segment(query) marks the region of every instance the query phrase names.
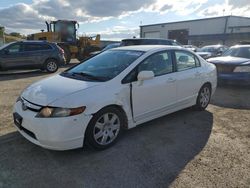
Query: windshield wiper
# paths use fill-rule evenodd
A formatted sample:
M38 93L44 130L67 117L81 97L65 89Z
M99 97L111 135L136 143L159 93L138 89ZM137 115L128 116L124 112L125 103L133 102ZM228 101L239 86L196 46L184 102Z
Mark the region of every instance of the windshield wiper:
M95 76L88 73L82 72L73 72L72 75L79 75L83 77L87 77L91 79L101 81L105 81L106 79L107 78Z

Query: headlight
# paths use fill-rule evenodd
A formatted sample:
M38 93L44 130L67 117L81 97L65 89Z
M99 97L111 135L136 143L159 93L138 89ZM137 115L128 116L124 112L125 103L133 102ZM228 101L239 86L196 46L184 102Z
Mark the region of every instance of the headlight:
M60 108L48 107L44 107L44 109L43 107L39 113L38 113L36 117L44 118L55 117L65 117L77 115L83 113L86 108L87 107L70 108Z
M234 72L249 72L250 74L250 66L237 66L234 70Z

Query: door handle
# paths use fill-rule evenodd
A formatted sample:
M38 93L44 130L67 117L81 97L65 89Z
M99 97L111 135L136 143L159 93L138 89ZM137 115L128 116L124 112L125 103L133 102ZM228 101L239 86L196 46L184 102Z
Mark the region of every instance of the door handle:
M169 78L168 77L167 82L171 83L176 81L177 80L173 78Z

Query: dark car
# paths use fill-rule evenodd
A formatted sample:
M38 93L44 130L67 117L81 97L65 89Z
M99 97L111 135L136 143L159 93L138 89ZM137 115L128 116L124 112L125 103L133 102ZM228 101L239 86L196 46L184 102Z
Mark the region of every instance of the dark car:
M112 43L110 44L109 44L104 48L100 51L91 52L91 54L90 52L91 57L101 53L107 50L115 48L120 47L121 43Z
M208 62L215 64L217 68L218 78L219 83L233 84L242 85L250 85L250 45L238 45L232 47L225 52L224 53L221 57L218 57L207 59Z
M182 44L181 44L175 40L167 39L156 39L142 38L136 39L137 38L133 39L123 39L121 43L121 46L125 46L142 45L165 45L178 46L182 46Z
M205 46L197 50L197 54L201 56L202 58L207 59L212 57L216 57L222 55L224 51L225 52L228 48L229 47L222 45L208 45L210 46Z
M0 48L0 70L19 69L38 69L45 70L48 72L52 73L57 71L59 66L65 64L64 52L57 44L44 41L20 41L16 42L10 43Z

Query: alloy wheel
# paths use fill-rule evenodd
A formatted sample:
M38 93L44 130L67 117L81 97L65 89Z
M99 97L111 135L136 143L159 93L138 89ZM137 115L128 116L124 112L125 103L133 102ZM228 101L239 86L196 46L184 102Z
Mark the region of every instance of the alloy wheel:
M47 70L51 72L55 71L57 69L57 65L56 62L53 61L49 61L47 64Z
M205 108L208 104L209 103L211 94L210 93L210 89L208 87L204 87L201 92L200 95L200 103L201 107Z
M93 130L94 138L97 143L101 145L107 145L114 141L118 134L120 130L120 120L118 116L116 114L112 113L105 113L97 120Z

